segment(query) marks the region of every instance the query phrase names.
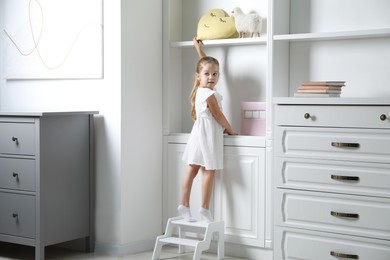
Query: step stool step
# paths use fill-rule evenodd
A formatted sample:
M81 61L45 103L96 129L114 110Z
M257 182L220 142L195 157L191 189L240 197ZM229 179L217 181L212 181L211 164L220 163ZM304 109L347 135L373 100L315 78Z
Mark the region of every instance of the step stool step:
M194 227L207 228L209 224L210 223L208 223L204 221L189 222L183 219L178 219L180 220L175 220L171 222L173 224L183 226L190 226Z
M172 237L167 237L169 238L164 238L160 240L161 242L166 243L180 245L195 247L197 246L197 244L201 241L197 240L184 238Z

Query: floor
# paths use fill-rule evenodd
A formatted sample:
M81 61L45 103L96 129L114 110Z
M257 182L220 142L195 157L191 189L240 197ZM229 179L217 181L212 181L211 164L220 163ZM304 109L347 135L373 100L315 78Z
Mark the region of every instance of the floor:
M94 253L87 253L70 250L56 247L47 247L45 253L46 255L45 260L64 260L68 259L93 260L117 260L121 259L126 260L151 260L152 256L152 251L147 252L133 255L128 255L120 257L114 257L110 256L98 255ZM0 259L17 260L34 260L34 248L32 247L25 246L0 242ZM178 249L173 247L165 246L162 251L160 258L162 260L170 260L174 259L179 260L192 260L193 254L191 253L185 253L181 255L178 255ZM201 260L216 260L218 259L216 254L203 253ZM231 257L227 256L223 259L228 260L244 260L243 258Z

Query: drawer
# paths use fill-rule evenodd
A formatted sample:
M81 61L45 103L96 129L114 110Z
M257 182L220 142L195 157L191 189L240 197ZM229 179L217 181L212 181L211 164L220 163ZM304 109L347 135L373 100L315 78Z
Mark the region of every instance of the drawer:
M277 189L275 196L275 206L278 210L275 219L276 224L285 226L331 232L368 237L384 239L390 239L390 199L371 197L345 195L328 193L312 192Z
M372 260L390 260L390 241L349 236L320 232L316 232L304 230L298 230L289 228L275 227L275 236L274 259L281 260L294 260L298 259L303 260L336 260L349 259ZM337 258L336 254L340 255Z
M4 122L0 122L0 154L7 154L30 155L35 155L35 125L32 123L16 123L14 122L10 123Z
M30 159L8 158L0 158L0 189L9 189L29 191L36 191L35 180L35 160Z
M275 121L276 125L291 126L319 126L332 127L336 126L341 127L364 128L390 128L390 106L346 106L328 105L324 106L320 105L277 105L275 108Z
M312 128L308 127L304 128L296 127L276 127L274 140L275 146L275 155L300 158L332 159L339 160L375 162L386 163L390 163L390 130L378 129L353 129L331 128Z
M274 157L274 178L276 187L305 190L335 192L340 193L372 196L385 197L390 198L390 164L368 163L341 161L316 160L292 158Z
M35 238L35 196L29 195L17 194L1 192L0 195L0 203L1 207L0 214L0 234L10 235L23 237L30 238Z

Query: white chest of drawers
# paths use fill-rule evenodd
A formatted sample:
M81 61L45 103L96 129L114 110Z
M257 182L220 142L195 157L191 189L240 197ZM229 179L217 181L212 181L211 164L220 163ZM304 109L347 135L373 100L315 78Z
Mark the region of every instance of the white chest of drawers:
M275 122L273 146L274 152L273 170L274 198L274 235L275 239L274 260L291 259L314 260L363 259L390 260L390 100L358 99L315 99L281 98L275 100Z
M87 245L91 246L91 210L92 192L91 188L92 172L92 116L97 112L78 112L10 113L0 112L0 241L27 245L35 247L35 260L44 259L45 246L81 238L85 238Z

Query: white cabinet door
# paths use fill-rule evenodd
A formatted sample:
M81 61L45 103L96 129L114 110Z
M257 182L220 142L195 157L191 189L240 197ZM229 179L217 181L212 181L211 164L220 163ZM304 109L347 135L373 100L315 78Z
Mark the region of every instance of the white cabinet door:
M187 166L187 164L182 160L182 156L185 148L185 144L168 143L167 148L167 164L166 168L167 170L164 177L164 192L165 196L164 203L164 226L168 218L178 216L177 208L181 201L181 186L182 178L185 173ZM190 205L192 214L194 218L200 219L200 215L198 214L198 210L201 204L201 170L198 175L195 179L193 184L190 201Z
M265 153L265 148L249 147L235 147L225 146L224 155L224 170L216 172L215 185L211 202L211 209L216 220L225 220L225 227L226 241L241 244L261 247L265 247ZM186 144L168 143L166 149L167 154L165 171L164 178L164 225L168 217L177 216L177 207L180 203L181 193L181 182L187 166L182 157ZM200 220L198 209L201 204L201 173L200 171L193 184L190 203L193 216Z
M216 176L214 195L215 215L215 219L221 219L225 221L225 228L226 240L229 242L255 246L265 247L265 152L265 148L249 147L233 147L225 146L224 155L224 168L222 172Z

